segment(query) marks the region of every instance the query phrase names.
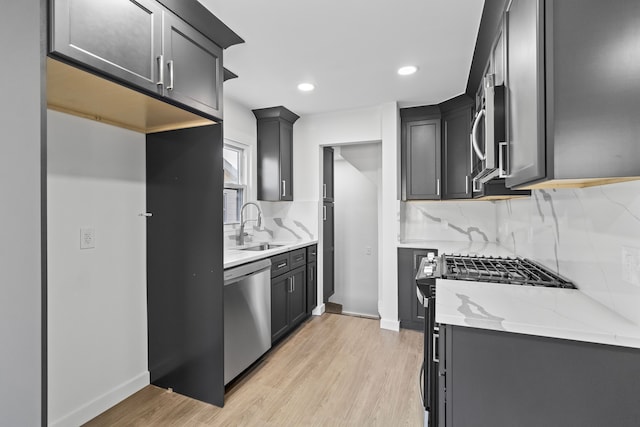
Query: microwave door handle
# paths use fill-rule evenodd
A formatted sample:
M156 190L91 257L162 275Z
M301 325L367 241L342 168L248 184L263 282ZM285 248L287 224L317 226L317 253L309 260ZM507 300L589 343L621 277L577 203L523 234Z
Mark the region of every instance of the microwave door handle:
M477 132L480 121L486 114L485 109L482 109L476 116L473 124L472 131L471 136L472 134L472 142L473 148L477 156L481 160L485 160L486 158L485 154L481 151L478 145L477 136Z

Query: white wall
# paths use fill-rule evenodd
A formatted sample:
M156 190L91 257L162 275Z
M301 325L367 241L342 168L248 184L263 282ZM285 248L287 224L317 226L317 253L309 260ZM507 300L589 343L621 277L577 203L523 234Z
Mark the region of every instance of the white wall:
M322 234L322 225L320 221L322 204L320 197L321 193L322 172L322 147L365 142L379 141L381 137L381 107L302 116L294 126L294 151L293 155L294 173L294 203L303 202L315 205L315 209L310 210L311 215L303 221L319 237L318 250L321 255L323 249ZM318 299L320 303L314 313L319 314L324 311L323 296L323 259L320 255L318 262Z
M335 150L334 172L335 190L335 293L329 300L343 305L343 313L378 317L378 198L381 179L381 149L380 142L354 145L340 146Z
M593 298L640 325L640 181L579 189L535 190L530 199L497 202L497 224L499 241L520 256L532 258L573 281L578 288ZM629 269L624 264L633 264Z
M149 383L147 360L146 284L146 220L138 214L145 212L146 201L145 154L145 135L49 110L48 117L48 272L49 423L53 425L78 425L92 418ZM80 227L95 228L96 240L95 249L80 249Z
M38 426L47 407L42 405L42 361L42 246L41 185L44 173L41 158L45 141L43 131L46 127L46 117L42 106L44 101L42 63L44 57L40 24L46 10L40 1L3 2L0 17L0 52L5 60L0 79L0 89L3 97L0 112L0 226L0 425L13 426Z

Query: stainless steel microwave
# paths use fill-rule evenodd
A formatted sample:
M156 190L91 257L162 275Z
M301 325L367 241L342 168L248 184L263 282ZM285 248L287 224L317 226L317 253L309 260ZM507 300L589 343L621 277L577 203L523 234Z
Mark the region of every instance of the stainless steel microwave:
M474 188L495 178L502 178L506 176L507 172L506 164L508 155L506 138L505 105L505 85L495 85L494 75L490 74L484 77L483 86L483 101L474 119L471 134L472 156L476 158L472 163Z

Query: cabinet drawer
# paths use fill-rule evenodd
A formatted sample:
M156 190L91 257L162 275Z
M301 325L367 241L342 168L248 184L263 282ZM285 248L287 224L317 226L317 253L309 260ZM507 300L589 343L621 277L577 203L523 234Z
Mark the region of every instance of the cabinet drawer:
M303 248L290 252L291 262L291 269L294 269L305 265L307 261L306 260L306 248Z
M291 269L290 253L286 253L272 257L271 258L272 265L271 268L271 277L275 277L287 272Z
M307 263L309 263L313 262L317 260L317 245L311 245L313 246L308 246L306 249Z

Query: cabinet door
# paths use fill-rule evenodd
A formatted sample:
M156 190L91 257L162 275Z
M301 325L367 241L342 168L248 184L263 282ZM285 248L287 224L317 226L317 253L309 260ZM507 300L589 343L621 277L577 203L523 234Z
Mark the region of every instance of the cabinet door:
M323 201L328 202L334 202L334 152L333 148L329 147L323 147L323 186L322 191Z
M402 140L404 163L405 167L402 175L403 181L403 200L436 200L441 198L441 149L440 120L420 120L405 122L402 127Z
M279 201L282 193L281 189L280 172L280 123L277 118L257 119L257 147L258 157L257 161L258 189L257 194L258 200L269 201Z
M420 330L424 330L424 321L425 309L418 301L417 296L415 279L421 260L431 252L437 255L437 249L426 249L398 248L398 312L400 323L400 327L408 329Z
M164 32L163 47L165 58L165 96L194 109L216 118L222 118L222 85L223 81L222 52L221 48L179 18L169 13L164 13L163 28Z
M450 112L443 115L442 121L443 125L443 170L442 197L445 199L462 199L471 198L471 157L470 136L472 115L472 109L469 107Z
M56 0L51 2L53 8L52 19L50 48L52 52L68 58L76 62L133 85L151 91L158 91L160 56L162 52L161 39L162 7L154 0L120 0L98 1L76 0Z
M317 264L315 261L307 264L307 304L306 308L307 314L311 314L312 310L316 308L317 304Z
M507 61L508 115L510 163L509 175L506 179L507 186L512 187L536 181L546 176L546 157L545 122L543 50L544 46L541 28L544 18L542 1L514 0L507 12Z
M293 270L290 274L291 279L289 297L289 310L290 316L289 323L290 327L293 327L302 321L306 316L306 306L307 302L306 293L306 266Z
M334 247L335 243L334 234L334 207L333 203L324 203L323 206L323 302L328 302L330 297L334 294L335 290L334 275Z
M289 324L288 320L289 316L289 309L288 305L290 281L290 272L272 279L271 284L271 320L272 342L274 342L286 333L289 328Z
M280 193L279 200L284 201L293 201L293 125L282 120L280 123Z

